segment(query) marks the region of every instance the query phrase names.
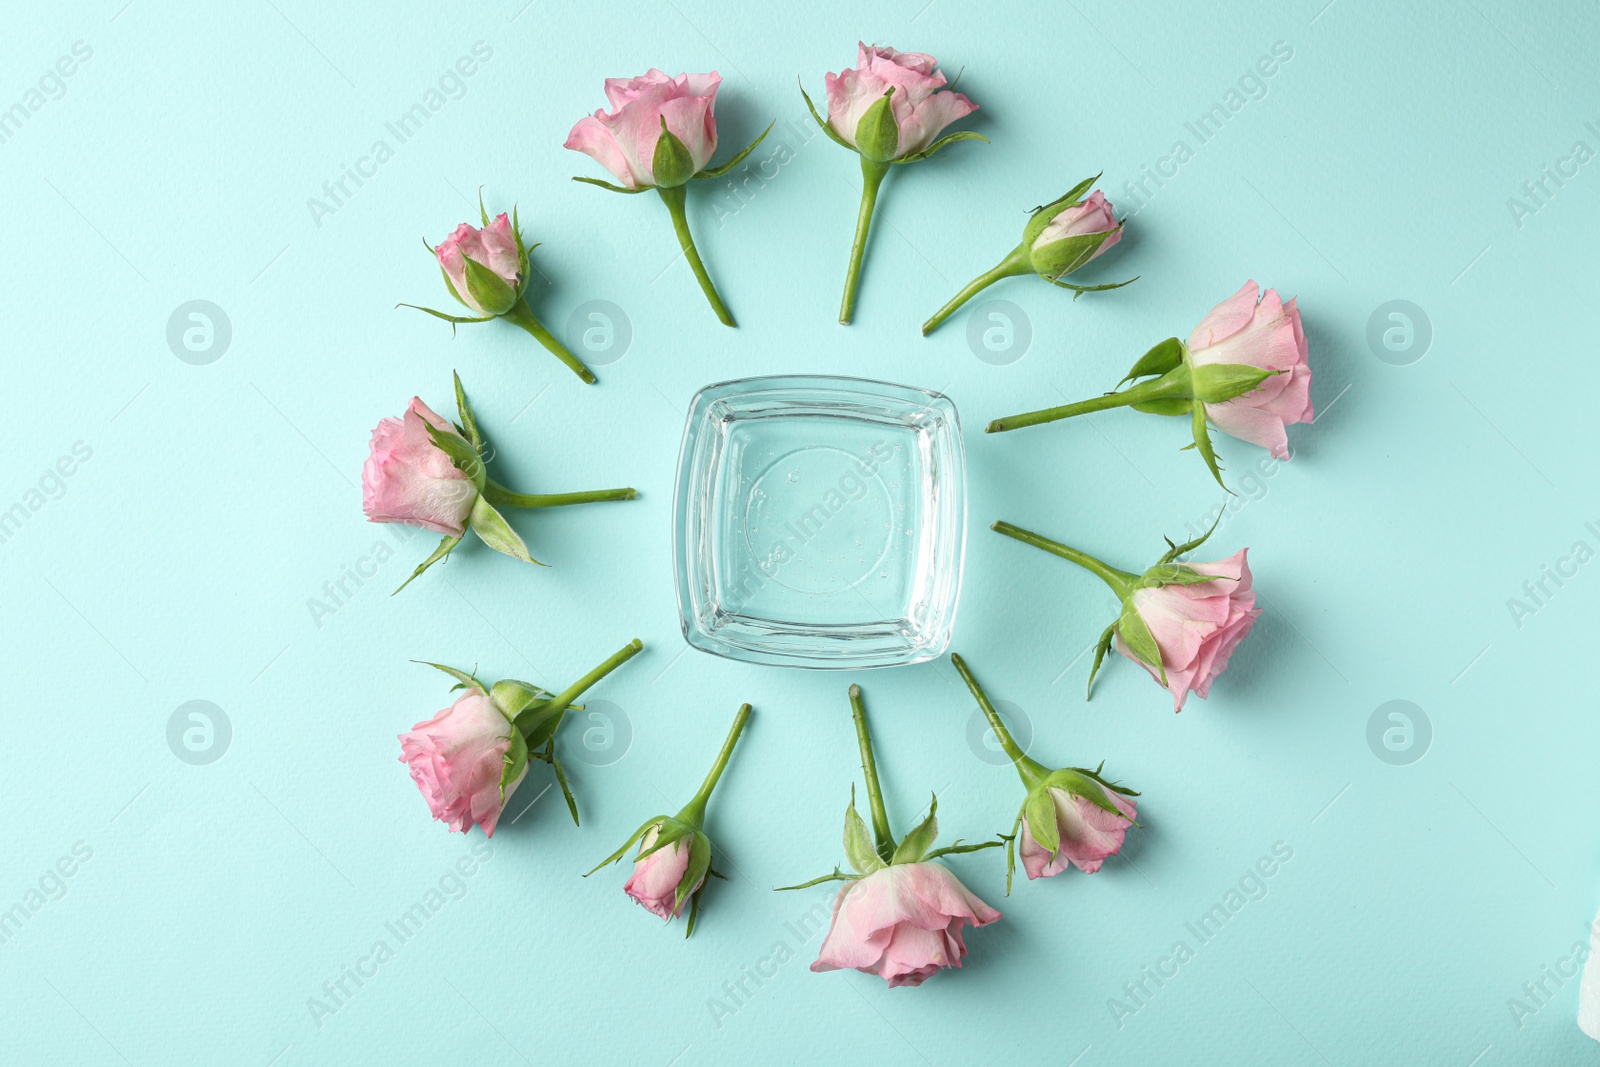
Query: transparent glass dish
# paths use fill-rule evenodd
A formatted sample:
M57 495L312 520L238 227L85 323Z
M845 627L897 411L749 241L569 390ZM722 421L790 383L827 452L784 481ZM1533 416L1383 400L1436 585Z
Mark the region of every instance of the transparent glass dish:
M695 648L736 660L789 667L843 669L891 666L928 661L948 647L957 607L963 561L966 505L963 448L956 406L942 394L888 383L830 376L776 376L727 382L705 387L695 396L687 419L676 486L674 549L679 609L685 639Z

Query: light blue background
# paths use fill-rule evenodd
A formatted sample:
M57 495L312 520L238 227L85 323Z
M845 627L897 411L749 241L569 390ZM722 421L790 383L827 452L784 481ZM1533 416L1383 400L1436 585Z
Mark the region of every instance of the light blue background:
M1506 603L1595 531L1593 348L1600 163L1589 162L1519 225L1506 202L1600 127L1594 8L1480 0L1446 9L1346 0L1234 5L901 3L720 7L704 2L346 5L103 0L72 11L11 4L1 49L0 107L19 101L78 40L94 54L0 149L6 237L6 465L0 509L21 501L78 441L93 453L1 548L9 820L0 909L19 902L78 841L93 854L0 950L8 1063L121 1063L900 1063L1596 1063L1600 1051L1575 1029L1576 978L1518 1022L1507 1001L1569 956L1600 900L1599 728L1590 687L1600 563L1587 563L1519 626ZM971 529L955 648L1033 724L1035 754L1051 763L1097 762L1144 791L1141 829L1102 873L1004 888L996 851L951 863L1006 918L970 936L966 968L901 991L859 974L808 974L817 944L788 930L831 891L770 892L831 868L856 760L844 688L865 686L898 828L938 789L944 841L1009 829L1021 790L967 744L970 704L947 661L853 676L746 667L684 650L670 578L670 493L684 409L695 388L735 376L797 371L860 375L948 391L967 423ZM1252 478L1259 450L1221 445L1242 499L1214 538L1218 556L1248 544L1265 613L1211 697L1174 716L1162 691L1118 658L1085 704L1086 656L1110 609L1094 578L986 532L1001 517L1138 567L1223 500L1173 422L1122 412L986 439L987 419L1108 389L1145 346L1192 325L1249 276L1302 300L1315 375L1316 424L1291 430L1295 461ZM319 1027L307 1006L477 844L433 824L397 757L395 736L448 701L444 679L407 661L428 658L560 686L635 635L648 650L597 690L632 737L575 717L562 734L585 824L567 818L536 765L466 888ZM444 411L452 367L463 373L505 482L532 492L634 484L642 500L514 519L551 570L535 570L473 545L393 600L387 594L433 542L417 537L319 626L307 602L392 532L361 521L358 478L371 426L417 393ZM690 209L706 257L742 329L717 326L675 249L664 207L571 183L599 169L560 146L572 122L602 104L601 80L651 67L721 71L723 156L777 117L765 182L695 188ZM854 327L833 322L860 184L855 159L809 128L797 88L852 62L857 37L936 54L982 109L968 124L991 138L894 174L885 190ZM1133 288L1079 300L1024 278L991 292L1026 309L1032 347L1007 367L975 358L963 313L926 341L919 322L1013 244L1029 209L1101 167L1112 200L1182 139L1194 150L1090 280L1143 275ZM542 274L535 307L559 335L578 304L608 299L632 322L632 347L588 389L511 326L449 327L393 305L447 300L421 244L471 216L477 186L495 210L517 201ZM688 943L622 896L623 867L579 878L644 818L683 803L744 699L758 711L713 805L711 830L727 864ZM234 336L220 361L194 367L168 349L167 317L192 298L224 308ZM1424 308L1434 339L1420 362L1392 366L1368 348L1368 317L1393 298ZM1394 698L1423 708L1434 735L1421 761L1393 767L1368 748L1368 717ZM168 749L168 717L195 698L223 708L233 737L220 761L191 767ZM1185 931L1279 841L1294 854L1208 945ZM384 131L481 40L494 54L409 143ZM1293 55L1207 144L1186 131L1282 41ZM394 157L319 226L306 202L383 137ZM1120 1027L1107 1003L1183 938L1196 955ZM796 956L737 1003L724 991L783 941Z

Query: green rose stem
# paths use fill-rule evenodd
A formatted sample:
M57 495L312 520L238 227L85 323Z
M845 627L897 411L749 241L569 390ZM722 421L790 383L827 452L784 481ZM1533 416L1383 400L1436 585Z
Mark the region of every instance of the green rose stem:
M991 527L995 531L1066 559L1093 573L1108 585L1121 601L1126 601L1140 577L1111 567L1094 557L1073 548L1002 521L993 523Z
M524 508L544 508L596 502L632 500L638 498L638 491L632 488L625 488L550 494L525 494L512 491L491 480L485 484L484 495L491 505Z
M683 184L671 187L657 186L656 190L668 208L679 243L700 285L719 320L726 326L735 327L736 323L717 292L698 253L690 231L686 214L686 188Z
M996 433L1050 422L1111 408L1172 399L1192 399L1193 389L1190 367L1185 364L1158 378L1140 383L1119 392L1108 393L1082 401L993 420L986 428L986 433Z
M596 376L537 320L525 298L518 298L515 304L500 316L522 328L530 334L544 347L553 354L587 384L593 384L597 381Z
M998 265L975 278L954 297L925 322L921 329L923 336L927 336L970 299L994 283L1007 278L1035 272L1030 251L1025 243L1019 245Z
M1031 791L1051 773L1049 769L1028 757L1016 743L1001 720L996 710L972 674L960 655L952 653L951 661L978 703L1005 753L1012 761L1027 789Z
M861 159L863 178L863 191L842 301L839 320L840 324L850 325L870 226L880 185L890 169L888 164L876 162L863 155Z
M727 764L751 714L752 705L746 702L738 709L735 719L715 761L698 792L680 811L675 818L681 821L701 830L707 804Z
M589 688L642 650L642 642L636 638L630 642L551 700L548 704L538 706L537 713L540 720L564 713L571 704Z
M891 833L877 772L860 687L853 684L848 691L860 752L877 852L886 864L890 861L897 843Z

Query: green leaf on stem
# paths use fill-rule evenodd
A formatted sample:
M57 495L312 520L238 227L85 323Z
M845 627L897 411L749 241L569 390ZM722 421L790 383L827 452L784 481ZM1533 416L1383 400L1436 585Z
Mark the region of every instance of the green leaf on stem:
M764 139L768 135L775 124L775 119L756 139L725 163L702 171L693 177L700 179L720 178L730 172L744 160Z

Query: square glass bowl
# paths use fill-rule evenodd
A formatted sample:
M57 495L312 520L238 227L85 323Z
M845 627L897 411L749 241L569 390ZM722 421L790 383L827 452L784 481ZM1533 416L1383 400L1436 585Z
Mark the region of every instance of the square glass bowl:
M943 653L949 642L957 608L963 559L966 510L963 447L956 408L944 394L880 382L830 376L773 376L706 386L693 399L682 443L676 489L674 546L678 602L685 639L695 648L732 659L779 666L827 669L880 667L923 662Z

